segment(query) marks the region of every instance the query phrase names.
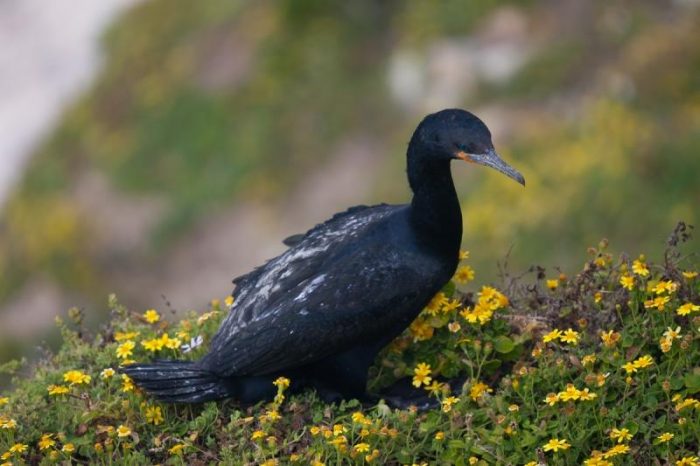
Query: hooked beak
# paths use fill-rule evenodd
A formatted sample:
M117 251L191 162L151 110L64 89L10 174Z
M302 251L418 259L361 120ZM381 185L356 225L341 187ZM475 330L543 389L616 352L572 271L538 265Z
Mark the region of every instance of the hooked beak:
M463 151L460 151L455 154L455 157L465 161L479 164L493 168L513 179L525 187L525 179L521 174L501 159L494 149L490 149L485 154L469 154Z

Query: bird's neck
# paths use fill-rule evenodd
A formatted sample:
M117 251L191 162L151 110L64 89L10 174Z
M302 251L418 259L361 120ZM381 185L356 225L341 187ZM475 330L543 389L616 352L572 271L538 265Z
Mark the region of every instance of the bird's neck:
M449 160L431 160L419 157L409 157L408 170L409 183L413 193L413 198L411 204L411 222L420 240L429 247L446 255L457 257L462 237L462 217L459 202L451 175Z

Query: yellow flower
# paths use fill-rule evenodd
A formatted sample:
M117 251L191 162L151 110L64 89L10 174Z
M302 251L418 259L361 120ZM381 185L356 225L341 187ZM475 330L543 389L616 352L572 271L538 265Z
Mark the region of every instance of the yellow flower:
M431 385L426 385L424 388L432 394L437 395L442 392L446 390L447 386L446 385L435 380L434 380L429 384Z
M91 382L91 376L87 375L80 371L72 370L64 373L63 378L64 382L68 382L72 385L87 384Z
M264 431L260 430L255 430L251 436L251 440L254 441L264 438L266 434L265 433Z
M422 385L427 385L431 383L432 377L430 377L431 372L431 368L429 364L423 363L419 363L414 370L414 374L413 378L412 383L415 387L419 387Z
M695 398L689 398L680 401L675 405L674 409L678 412L688 407L693 407L697 409L700 409L700 403L699 401L694 399Z
M690 280L695 278L698 276L698 272L696 271L683 271L682 274L687 280Z
M559 330L558 329L554 329L543 336L542 340L545 344L546 343L557 340L561 337L563 333Z
M266 421L273 422L277 421L277 420L281 419L281 415L279 413L276 409L269 409L262 415L262 419Z
M674 434L673 433L665 432L658 436L657 439L659 443L666 443L670 441L670 440L674 438Z
M480 300L474 307L473 309L465 309L460 312L460 315L469 323L474 324L478 322L480 325L484 325L489 322L493 315L493 311L489 304L485 304Z
M343 435L338 435L328 442L329 443L339 448L343 448L347 442L347 438Z
M227 307L232 307L234 303L234 297L229 295L225 298L224 302Z
M448 302L448 298L444 293L438 292L425 307L426 312L431 315L436 315L444 305Z
M665 337L661 337L659 341L659 346L663 353L668 353L672 348L673 339Z
M594 295L594 302L597 304L601 302L603 298L603 294L600 292L596 292Z
M660 312L665 310L665 306L670 300L670 296L658 296L652 299L644 301L644 307L647 309L657 308Z
M700 305L698 305L688 302L678 307L677 311L676 311L678 315L684 316L690 314L691 312L695 312L700 311Z
M547 286L550 290L555 290L558 286L559 283L557 279L549 279L545 281Z
M444 439L445 435L443 431L437 431L434 437L435 440L440 441Z
M118 346L116 350L116 356L122 359L127 359L133 354L133 350L135 347L134 341L128 340Z
M629 452L630 448L628 445L624 444L618 444L611 448L607 451L603 453L603 458L608 459Z
M309 430L312 435L312 436L316 436L320 433L321 429L317 426L312 426Z
M597 398L597 394L593 392L590 392L588 388L584 388L583 390L579 391L579 396L581 401L589 401L594 399Z
M648 367L654 364L654 362L653 358L649 355L646 355L641 357L634 361L634 366L638 369L640 369Z
M610 435L611 440L617 440L617 443L623 443L629 441L632 437L632 435L627 428L618 429L616 428L612 428Z
M459 260L465 260L469 258L470 252L466 250L460 250L459 253Z
M653 288L653 292L658 295L668 293L670 294L675 292L678 288L678 284L672 281L659 281Z
M161 317L157 311L153 309L148 309L143 315L143 317L148 323L153 324L159 321Z
M0 397L0 406L3 406L9 403L9 397Z
M116 373L114 369L110 368L105 368L100 374L102 379L107 379L113 377L115 374Z
M184 449L185 448L185 444L176 444L168 450L171 455L180 455Z
M361 453L368 452L369 450L369 444L365 443L359 443L353 447L354 451Z
M600 336L603 343L606 347L610 348L614 347L621 337L620 333L611 330L607 332L601 332Z
M122 438L125 437L130 436L132 432L130 428L124 425L120 425L117 429L117 433L118 437Z
M680 333L681 329L680 326L677 326L676 329L672 329L671 327L667 327L667 329L663 334L663 336L671 340L680 338Z
M163 340L159 338L153 338L155 339L145 340L141 341L141 345L148 351L155 352L159 351L163 348L164 344Z
M631 374L637 372L637 368L634 362L628 362L622 366L623 367L621 368L625 370L627 374Z
M467 265L462 265L464 266L459 267L456 272L454 276L454 280L459 283L466 283L474 279L475 275L474 271L471 267Z
M158 425L163 423L164 419L161 408L158 406L150 406L146 408L145 415L147 423Z
M419 317L413 321L409 327L409 331L413 337L414 342L428 340L432 338L434 331L433 327L428 324L425 320Z
M45 450L55 446L56 442L52 439L53 435L54 434L43 434L41 438L38 443L38 446L40 450Z
M683 457L682 459L678 460L675 462L675 466L696 466L700 465L700 459L696 456L692 456L688 457Z
M479 305L486 307L493 311L498 309L508 306L509 302L508 298L496 289L492 287L486 286L482 286L481 290L478 294L479 297L478 302Z
M578 343L579 339L579 333L570 328L564 332L562 336L559 337L560 341L571 344L571 345L575 345Z
M73 444L71 443L67 443L62 447L62 451L66 453L71 453L75 451L75 448Z
M561 439L551 438L547 443L543 445L543 451L552 451L556 452L560 450L565 450L569 449L571 445L570 445L566 439L560 440Z
M218 314L218 311L211 311L206 313L205 313L198 317L197 322L198 325L201 325L212 317Z
M277 389L284 389L288 388L290 384L290 380L288 378L284 377L278 377L272 384L279 388Z
M447 327L448 327L448 330L452 333L456 333L460 331L461 330L461 326L458 322L454 321L456 322L450 322Z
M624 288L630 291L634 289L634 276L627 274L625 274L620 276L620 285Z
M16 443L11 447L7 450L11 453L22 453L27 451L28 447L28 445L20 443Z
M442 408L443 412L447 413L451 411L451 409L452 405L458 402L460 398L453 396L449 396L442 400Z
M508 411L511 412L518 412L519 410L519 406L516 404L512 404L508 406Z
M569 401L574 401L579 399L582 393L572 384L567 384L565 391L559 392L559 399L564 402Z
M461 304L458 300L454 299L450 299L441 309L442 313L447 314L459 308Z
M7 430L14 429L17 427L17 421L13 419L9 419L2 416L0 416L0 428Z
M128 392L133 391L135 387L134 386L132 379L127 375L122 373L121 377L122 381L122 391L124 392Z
M608 263L611 259L609 255L601 255L594 260L594 263L599 267L604 268Z
M475 382L477 383L472 384L469 394L472 400L476 401L478 399L482 397L486 393L490 393L494 391L483 383L479 381Z
M140 332L127 332L129 333L121 332L116 332L114 336L114 340L118 342L124 341L127 340L132 340L138 336Z
M59 385L49 385L47 389L49 394L50 395L54 396L67 394L71 391L70 390L67 386Z
M559 400L560 402L560 398L559 394L553 393L549 393L544 400L544 402L548 404L550 406L554 406Z
M595 354L587 354L589 355L585 355L582 359L582 363L584 366L591 365L595 364L595 363L597 359Z
M646 277L650 274L649 270L643 260L638 259L633 262L632 269L634 273L642 277Z
M472 466L477 464L479 460L479 458L474 456L471 456L468 461L469 461L469 464L472 465Z

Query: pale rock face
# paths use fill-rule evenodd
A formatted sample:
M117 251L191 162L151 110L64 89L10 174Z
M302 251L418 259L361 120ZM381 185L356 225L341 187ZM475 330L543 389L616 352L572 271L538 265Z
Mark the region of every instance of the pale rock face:
M99 67L99 38L106 26L119 14L143 0L5 0L0 2L0 118L0 210L12 187L18 180L34 149L50 130L66 106L91 82Z

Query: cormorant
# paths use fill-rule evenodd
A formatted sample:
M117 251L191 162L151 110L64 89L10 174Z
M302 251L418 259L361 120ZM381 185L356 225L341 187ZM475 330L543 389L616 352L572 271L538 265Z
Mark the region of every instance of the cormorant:
M395 205L355 206L302 234L284 240L289 249L251 272L234 280L236 301L213 339L208 353L199 361L157 361L147 364L132 364L121 369L139 386L162 401L185 403L201 402L231 397L246 404L272 398L276 390L272 383L279 376L290 377L294 391L314 387L324 400L369 399L366 391L367 373L378 352L408 327L434 295L450 280L456 270L462 234L462 216L450 169L451 160L458 159L492 167L524 185L524 177L496 155L487 126L473 114L459 109L447 109L427 116L415 130L407 149L407 176L413 195L411 204Z

